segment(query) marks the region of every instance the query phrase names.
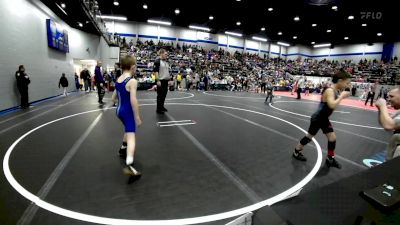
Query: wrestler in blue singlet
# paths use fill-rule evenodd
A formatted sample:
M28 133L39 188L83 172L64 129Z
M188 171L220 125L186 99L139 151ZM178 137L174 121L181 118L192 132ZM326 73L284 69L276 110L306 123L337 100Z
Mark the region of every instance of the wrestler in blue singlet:
M116 82L115 88L116 88L118 96L118 104L117 109L116 111L117 115L124 125L125 127L125 132L135 132L136 130L135 117L132 107L130 99L130 94L131 93L126 90L126 85L131 79L131 77L127 77L122 83Z

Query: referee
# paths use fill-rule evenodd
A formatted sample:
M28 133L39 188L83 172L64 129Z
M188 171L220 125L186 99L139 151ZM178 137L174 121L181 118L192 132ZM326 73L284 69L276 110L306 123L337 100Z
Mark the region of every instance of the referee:
M154 62L154 67L153 71L155 75L157 86L157 106L156 113L159 114L163 114L168 111L164 106L164 103L167 95L168 89L168 81L170 80L169 65L167 61L168 56L168 52L164 49L159 49L158 53L160 57Z

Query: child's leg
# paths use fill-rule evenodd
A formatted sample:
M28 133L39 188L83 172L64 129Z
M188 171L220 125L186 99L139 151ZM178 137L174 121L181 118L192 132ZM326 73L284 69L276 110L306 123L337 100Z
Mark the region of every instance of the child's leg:
M328 141L328 157L333 157L335 156L335 152L333 151L335 151L336 143L336 136L335 132L329 132L331 133L326 133L326 134Z
M307 135L303 137L297 145L296 144L295 150L300 151L302 151L305 145L306 145L310 142L314 135L312 135L309 133L307 133Z
M341 167L341 165L336 160L334 156L335 156L336 139L336 135L335 132L328 132L330 133L326 133L326 135L328 139L328 156L326 160L328 167L335 167L340 169Z
M136 145L135 134L134 132L127 132L126 134L125 132L124 139L126 136L127 144L127 155L126 164L128 165L132 164L134 159L135 145Z
M127 150L126 167L124 170L124 172L125 174L139 178L141 175L142 174L133 167L135 148L136 142L135 137L135 133L133 132L128 132L126 133L127 143Z
M307 135L302 138L296 146L293 153L293 157L297 159L302 161L306 161L307 160L301 152L303 150L304 146L308 144L311 140L318 132L320 128L320 121L312 119L309 127Z
M123 137L123 141L119 151L119 156L123 158L126 158L127 154L127 137L126 132Z
M302 161L306 161L307 160L305 156L302 153L302 151L305 145L306 145L310 142L314 135L311 135L309 132L307 135L302 138L295 148L294 151L292 155L295 159Z

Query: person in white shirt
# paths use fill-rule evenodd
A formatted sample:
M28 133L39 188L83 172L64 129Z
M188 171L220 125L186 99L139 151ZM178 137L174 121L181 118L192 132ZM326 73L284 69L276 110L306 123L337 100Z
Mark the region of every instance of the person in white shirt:
M299 79L297 83L297 99L301 99L301 93L304 87L304 75L302 75Z

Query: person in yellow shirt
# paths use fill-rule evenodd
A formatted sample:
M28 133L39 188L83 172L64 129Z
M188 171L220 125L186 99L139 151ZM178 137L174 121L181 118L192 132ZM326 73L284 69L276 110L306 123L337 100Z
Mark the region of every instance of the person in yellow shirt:
M177 81L177 89L180 90L181 88L180 83L181 85L182 77L181 72L179 71L176 79Z
M156 91L157 87L156 83L155 85L156 81L156 78L154 73L152 73L151 76L151 83L153 84L151 88L147 90L150 91Z

